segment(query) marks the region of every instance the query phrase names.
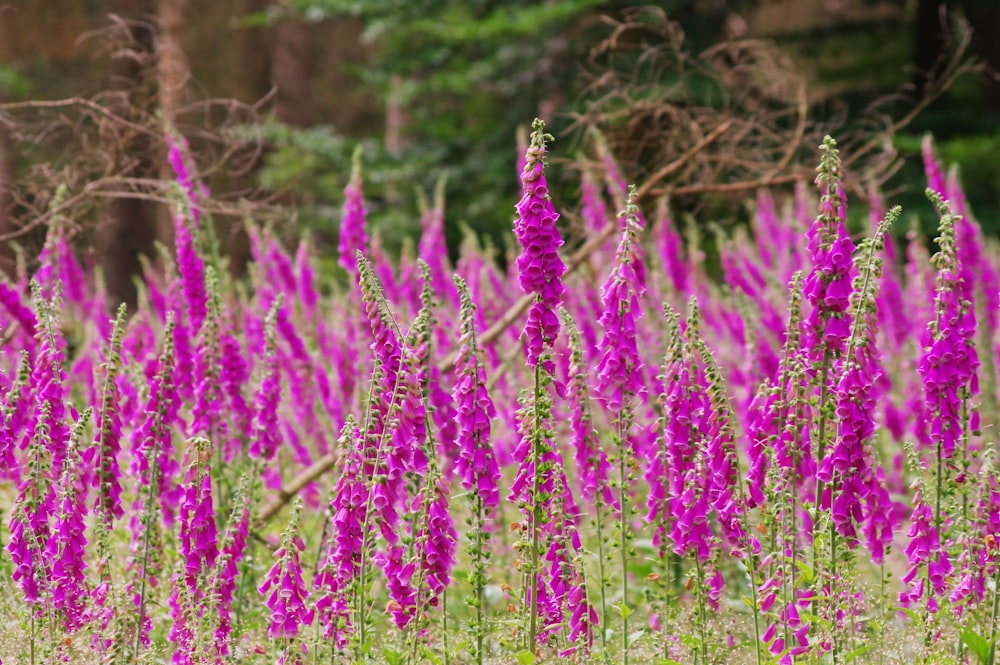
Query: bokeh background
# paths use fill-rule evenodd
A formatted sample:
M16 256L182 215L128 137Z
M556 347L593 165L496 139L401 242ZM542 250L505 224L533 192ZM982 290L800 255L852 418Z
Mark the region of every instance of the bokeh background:
M0 0L0 258L6 271L16 270L18 250L35 257L47 223L68 223L89 266L103 271L113 299L132 300L142 256L156 256L156 242L169 242L166 130L184 137L213 196L209 208L220 250L238 272L248 256L243 223L250 217L289 237L309 232L336 279L335 252L343 189L359 144L371 222L384 253L408 252L419 235L421 202L445 176L447 235L453 252L468 230L504 252L517 195L518 134L539 115L554 136L551 182L572 242L579 181L611 156L631 182L646 183L644 206L667 200L674 219L740 225L750 213L755 186L772 186L779 199L810 179L821 134L832 133L844 149L854 229L865 228L865 201L876 191L905 209L911 225L931 230L936 216L924 200L920 140L930 131L943 162L958 165L973 210L987 233L1000 234L1000 3L994 0L669 0L652 5L581 0ZM659 179L665 166L721 127L705 157Z

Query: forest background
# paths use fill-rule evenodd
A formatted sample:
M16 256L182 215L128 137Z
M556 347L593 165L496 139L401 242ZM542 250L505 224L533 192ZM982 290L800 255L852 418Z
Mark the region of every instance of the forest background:
M134 278L158 243L170 244L167 202L171 194L165 132L185 136L212 197L205 201L221 251L238 272L249 256L243 222L251 218L290 238L308 231L333 275L343 190L359 145L371 223L386 254L409 251L420 235L420 202L442 182L446 192L446 234L454 254L466 228L504 252L517 193L518 132L539 115L556 137L550 183L569 192L608 155L616 160L629 182L642 184L643 206L665 201L679 222L696 217L728 226L746 221L755 188L769 185L790 195L795 184L810 181L818 137L832 132L847 158L848 197L867 198L877 192L905 209L933 237L935 213L922 199L921 136L930 131L943 162L958 164L971 206L988 234L1000 232L1000 2L989 0L671 0L654 4L591 0L229 0L0 0L0 269L14 271L19 255L36 257L48 223L70 225L89 266L102 268L111 300L135 301ZM561 210L572 242L574 210ZM671 170L674 160L692 150L700 155Z

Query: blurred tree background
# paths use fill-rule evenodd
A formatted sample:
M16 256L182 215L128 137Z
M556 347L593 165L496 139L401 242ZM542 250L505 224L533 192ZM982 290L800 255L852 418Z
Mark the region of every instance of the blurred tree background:
M518 193L516 133L540 115L557 139L553 151L555 202L576 201L581 171L600 170L602 150L610 150L628 180L648 183L647 196L668 195L674 208L726 223L745 219L754 185L772 183L790 192L792 182L810 180L817 137L830 130L852 157L852 201L864 196L873 181L930 227L934 212L922 200L921 135L932 132L942 160L959 164L972 207L988 232L1000 231L1000 2L985 0L665 0L646 10L638 2L586 0L0 0L0 237L37 250L44 224L62 219L78 230L81 248L92 248L91 262L104 268L112 298L134 299L131 278L156 241L170 240L163 202L170 195L162 129L165 121L190 142L198 170L214 192L212 214L222 243L237 267L248 255L242 222L247 215L272 223L276 232L293 236L307 228L320 250L335 251L340 205L354 147L362 143L370 219L388 252L398 252L420 235L419 197L447 170L447 234L453 250L466 227L504 246ZM687 150L702 156L669 170ZM0 257L8 271L14 258L7 245ZM65 199L53 199L57 184L67 184Z

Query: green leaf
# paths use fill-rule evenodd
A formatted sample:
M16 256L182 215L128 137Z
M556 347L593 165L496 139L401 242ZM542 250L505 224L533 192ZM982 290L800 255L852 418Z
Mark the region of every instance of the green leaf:
M425 662L429 662L433 665L441 665L442 659L435 653L431 650L426 647L421 647L420 651L421 655Z
M383 656L388 664L389 665L400 665L403 661L403 656L401 652L393 647L387 646L382 649Z
M800 572L799 582L807 586L811 585L815 577L813 569L801 560L796 560L795 563Z
M536 656L532 653L526 650L517 651L516 658L519 665L534 665L536 662Z
M691 649L698 649L702 646L702 641L698 637L691 635L679 635L678 638L682 645Z
M846 662L851 662L857 658L864 655L868 654L872 649L872 645L867 645L855 649L847 653L844 657Z
M626 620L630 617L633 612L624 602L620 602L613 605L613 606L618 612L621 617Z
M981 665L992 665L993 657L992 658L993 647L992 642L979 635L976 631L969 627L964 627L960 632L961 639L975 656Z

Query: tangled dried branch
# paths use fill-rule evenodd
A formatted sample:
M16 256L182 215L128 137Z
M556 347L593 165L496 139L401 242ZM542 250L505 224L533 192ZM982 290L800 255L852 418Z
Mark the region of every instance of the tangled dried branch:
M965 58L971 32L962 22L956 22L948 63L923 87L923 95L916 99L909 88L879 99L856 118L836 117L816 121L805 79L784 52L771 42L751 39L727 41L696 55L691 53L681 30L660 8L646 7L628 12L620 22L607 18L611 34L591 52L587 71L590 81L583 94L585 111L574 117L575 126L612 154L629 182L639 182L642 198L694 196L710 193L744 195L750 189L813 179L814 150L825 134L835 134L844 151L847 186L862 194L870 184L882 185L899 167L891 136L906 126L960 76L981 67ZM723 127L726 136L701 147L680 169L669 168L676 159L701 145ZM597 174L605 170L599 158L584 160L579 166Z
M131 70L130 81L111 80L111 88L92 95L55 100L25 101L0 104L0 126L7 134L19 159L27 166L26 173L4 187L11 202L14 230L0 236L0 242L24 239L57 216L73 224L72 233L92 234L101 227L107 202L114 199L140 199L168 203L173 185L164 176L168 126L191 142L196 176L205 181L225 182L227 188L200 202L207 216L246 216L249 200L257 218L278 217L278 208L259 190L234 186L258 164L265 144L259 132L262 108L272 95L252 105L229 99L197 99L178 107L175 118L165 119L158 111L156 100L155 48L144 47L136 35L141 30L155 31L152 26L112 16L109 25L82 38L97 44L96 57L109 57L112 65ZM67 197L54 205L53 196L61 184L66 187Z

